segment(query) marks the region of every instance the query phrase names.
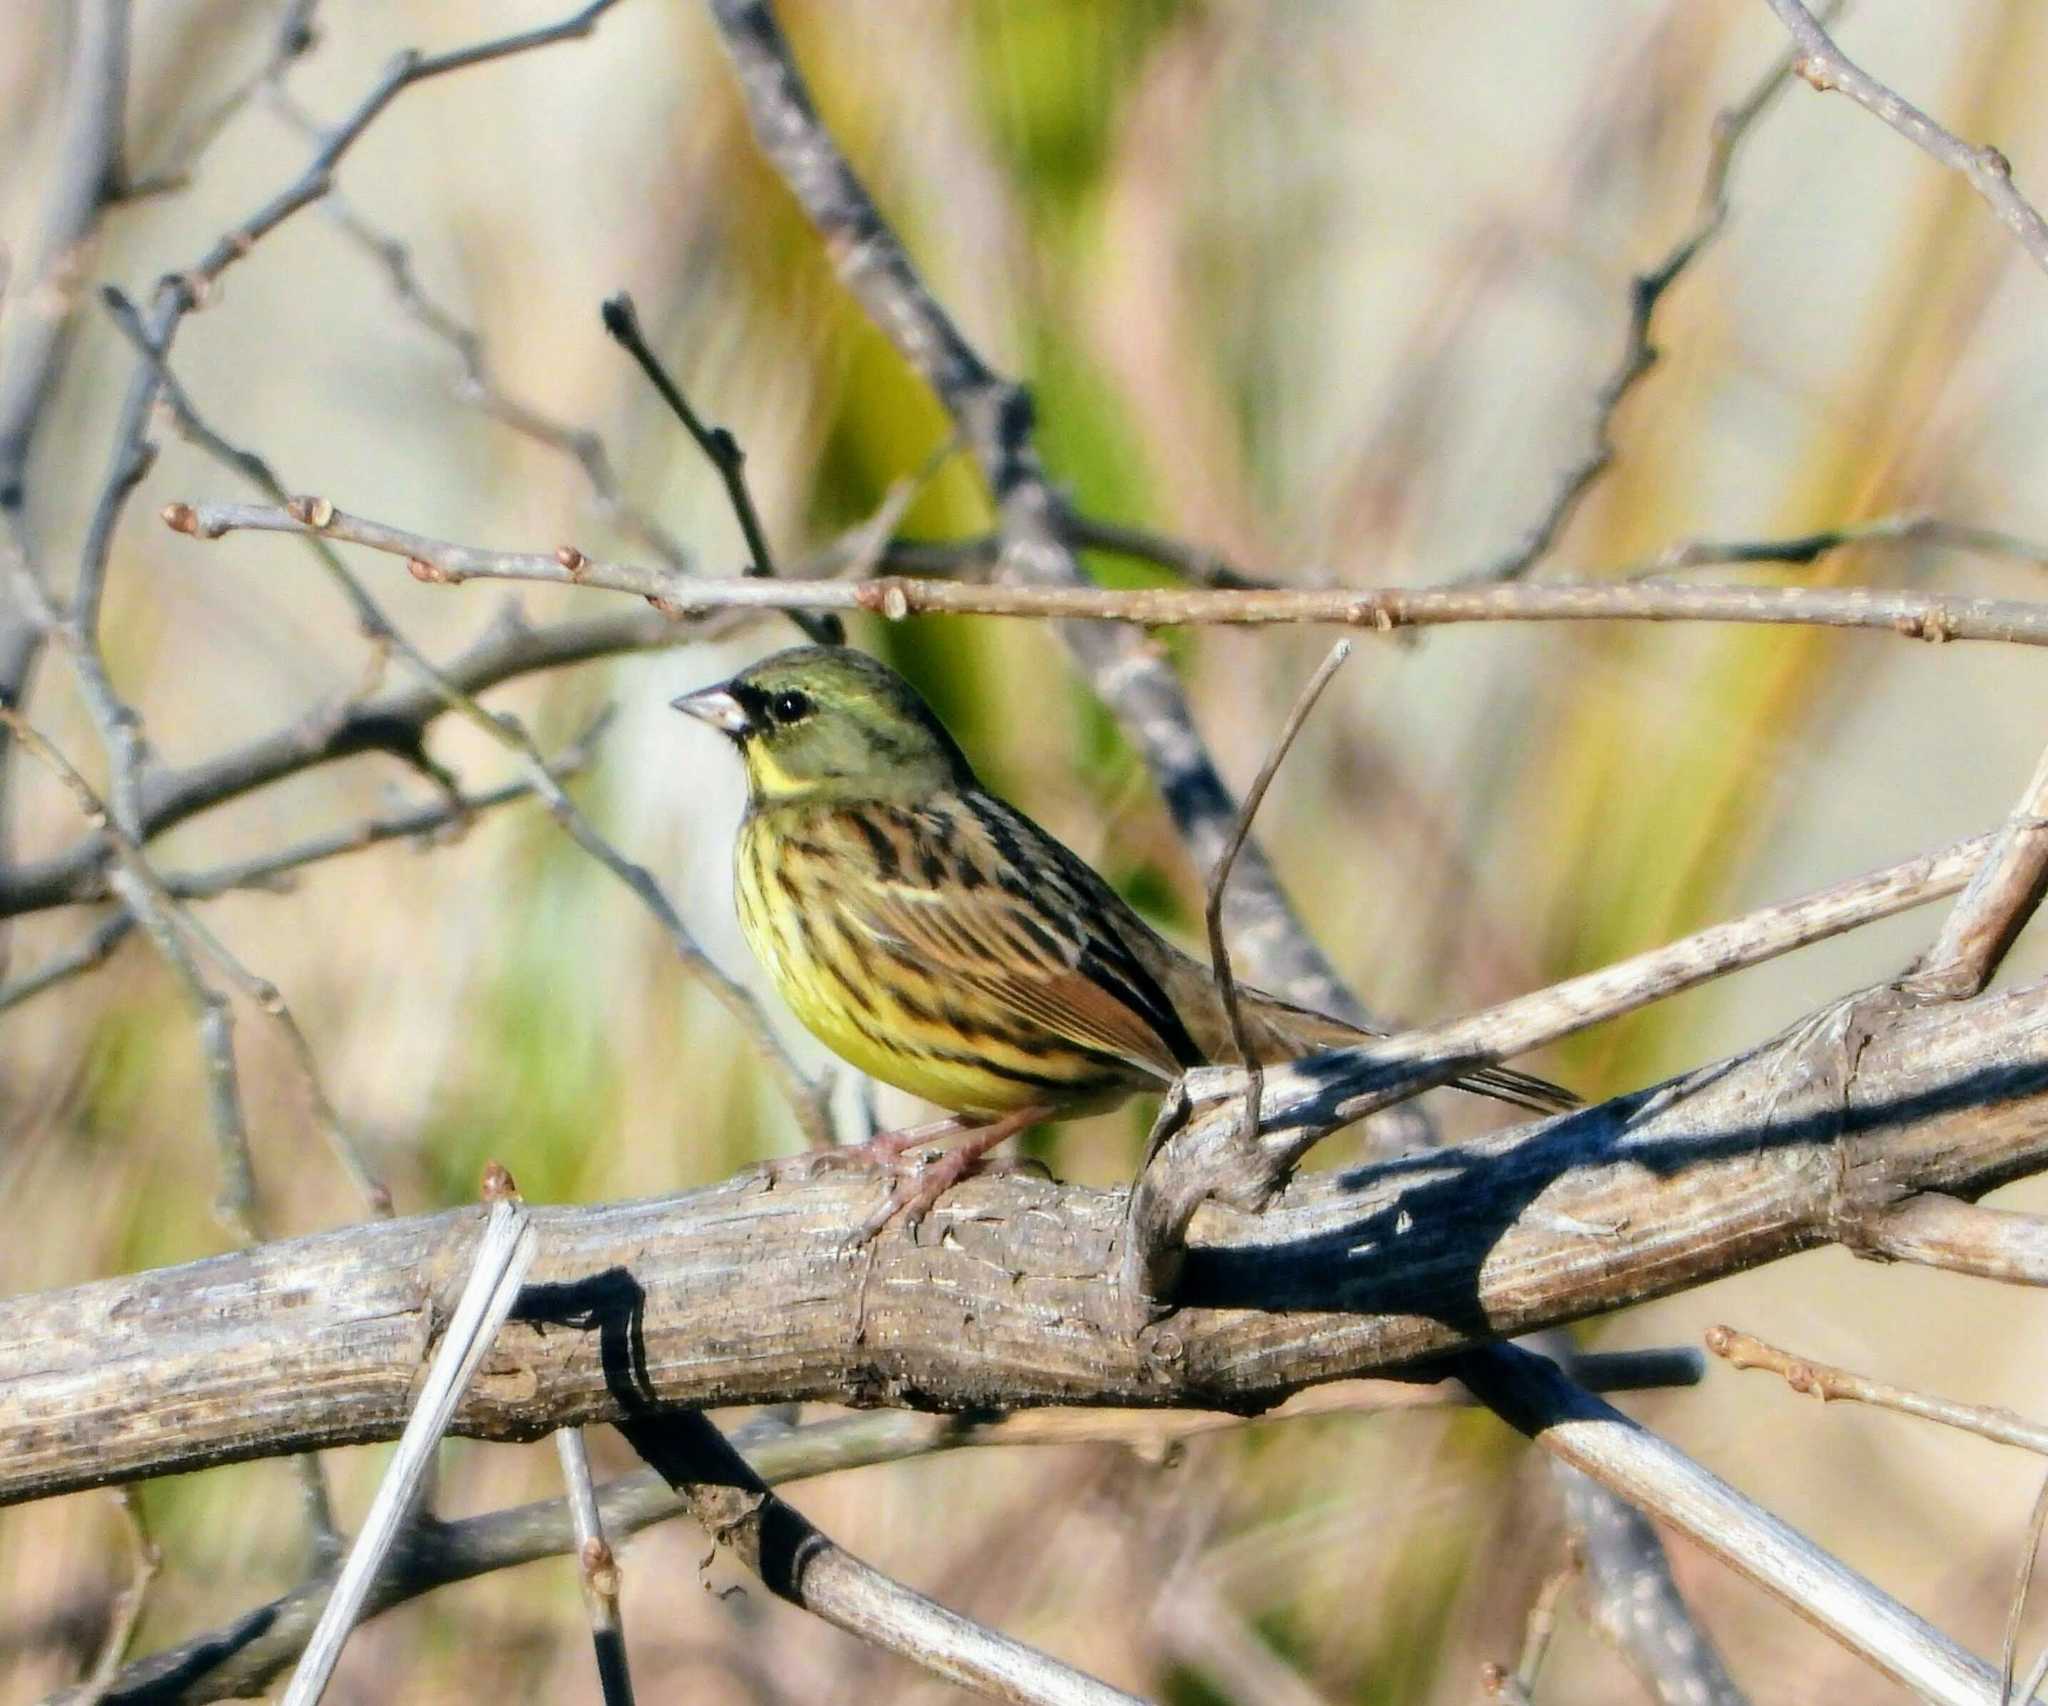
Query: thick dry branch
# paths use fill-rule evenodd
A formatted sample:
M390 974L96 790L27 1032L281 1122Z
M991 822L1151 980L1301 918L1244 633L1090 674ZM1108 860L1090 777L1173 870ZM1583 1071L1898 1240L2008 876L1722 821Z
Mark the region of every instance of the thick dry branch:
M1389 1104L1681 991L1961 887L1991 841L1987 838L1818 890L1460 1019L1270 1069L1261 1085L1264 1129L1247 1142L1238 1108L1244 1075L1235 1068L1203 1068L1187 1074L1169 1096L1130 1199L1130 1229L1123 1250L1126 1301L1133 1307L1174 1297L1185 1231L1204 1202L1215 1200L1254 1210L1264 1205L1313 1146L1331 1132ZM1817 1014L1815 1025L1849 1023L1853 1004ZM1691 1088L1691 1078L1676 1080L1673 1095Z
M1798 54L1792 70L1817 91L1839 91L1947 167L1962 174L2034 260L2048 271L2048 223L2014 186L2010 161L1997 147L1968 144L1909 101L1850 61L1807 7L1794 0L1766 0L1795 42Z
M688 617L726 609L863 610L896 619L918 614L1091 619L1151 627L1206 625L1337 625L1377 631L1487 621L1671 621L1835 627L1879 631L1923 641L1963 640L2048 645L2048 601L1948 597L1902 590L1693 584L1648 580L1396 588L1114 588L1065 584L981 584L893 575L845 583L683 577L658 567L600 561L569 549L547 554L497 551L455 544L345 513L319 498L292 505L172 504L163 517L175 529L209 540L237 530L311 533L404 557L422 581L451 584L482 578L596 586L647 598Z
M1187 1264L1179 1314L1132 1335L1115 1284L1124 1197L1009 1175L966 1182L941 1202L918 1240L892 1229L850 1264L841 1247L872 1199L871 1181L832 1174L797 1186L753 1174L680 1199L538 1212L544 1252L523 1304L458 1412L456 1431L510 1440L619 1415L612 1372L628 1358L649 1401L698 1405L814 1398L950 1409L1084 1403L1258 1410L1307 1385L1405 1365L1683 1288L1835 1239L1841 1226L1918 1190L1971 1197L2048 1165L2048 985L1932 1008L1867 1006L1834 1025L1807 1023L1746 1056L1669 1086L1486 1141L1300 1181L1264 1216L1209 1211ZM0 1305L0 1502L396 1433L452 1279L466 1271L478 1217L465 1212L368 1225Z

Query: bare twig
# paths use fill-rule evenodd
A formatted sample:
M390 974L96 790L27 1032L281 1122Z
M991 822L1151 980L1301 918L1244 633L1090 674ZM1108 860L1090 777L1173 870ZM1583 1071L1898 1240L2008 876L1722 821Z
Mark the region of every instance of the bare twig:
M2001 1664L2000 1706L2006 1706L2016 1698L2013 1691L2019 1634L2041 1544L2044 1526L2048 1526L2048 1476L2043 1482L2034 1504L2028 1528L2027 1542L2018 1566L2002 1641Z
M2010 161L1995 147L1969 144L1844 56L1822 23L1798 0L1766 0L1793 39L1798 52L1792 70L1817 91L1839 91L1947 167L1963 175L2035 262L2048 271L2048 223L2013 185Z
M265 89L281 94L285 75L319 40L312 21L319 0L289 0L281 9L265 60L211 104L179 124L157 163L144 172L127 177L120 187L121 200L133 200L175 191L189 186L198 162L224 130Z
M358 1619L376 1575L413 1508L414 1497L463 1394L518 1297L520 1285L538 1250L538 1239L528 1210L511 1198L501 1198L490 1205L465 1286L404 1431L330 1597L283 1698L286 1706L316 1706L346 1639Z
M1738 1369L1760 1369L1779 1375L1792 1390L1824 1401L1850 1400L1934 1421L1993 1441L2048 1455L2048 1428L2002 1408L1970 1405L1897 1387L1851 1371L1803 1358L1730 1327L1716 1326L1705 1335L1706 1348Z
M780 1425L742 1429L733 1439L757 1473L771 1484L975 1447L1112 1445L1155 1460L1173 1444L1204 1434L1315 1416L1358 1415L1471 1403L1469 1392L1455 1380L1424 1383L1387 1379L1340 1382L1302 1392L1255 1418L1217 1411L1105 1409L1022 1411L990 1421L903 1411L875 1411L791 1429ZM558 1498L408 1532L373 1595L366 1617L449 1584L579 1548L567 1498ZM137 1662L122 1674L126 1688L178 1686L182 1700L216 1699L254 1692L297 1656L332 1582L331 1569L224 1628ZM1591 1391L1638 1390L1647 1384L1690 1384L1698 1378L1698 1351L1582 1354L1573 1371ZM683 1514L684 1504L654 1470L639 1470L596 1488L601 1521L610 1533L623 1536Z
M98 1706L114 1683L129 1649L140 1621L150 1586L161 1569L162 1555L143 1518L141 1507L131 1488L115 1489L133 1555L130 1580L114 1600L108 1629L95 1662L82 1688L75 1692L75 1706Z
M732 59L757 144L816 229L841 281L878 329L938 397L977 463L997 508L1002 573L1040 590L1077 590L1087 580L1062 520L1068 510L1037 456L1029 395L983 360L939 303L819 116L785 36L765 0L710 0L710 14ZM1199 868L1213 867L1235 812L1166 659L1129 634L1070 625L1061 634L1092 686L1116 716L1161 788ZM1300 1001L1362 1022L1367 1016L1289 909L1276 875L1254 842L1241 853L1232 903L1234 937L1257 952L1267 983Z
M16 286L22 298L10 329L5 364L0 369L0 512L18 512L25 507L27 471L33 440L66 357L91 250L103 212L120 191L130 31L130 0L86 0L73 9L72 53L65 72L64 102L38 232ZM0 679L0 686L11 699L19 683Z
M398 55L350 112L328 132L301 173L234 228L223 234L192 266L164 277L140 326L142 357L121 409L109 475L90 524L71 611L88 635L96 636L111 537L127 494L139 478L149 421L160 388L161 364L184 317L200 305L220 277L282 223L326 194L341 160L400 93L420 82L589 33L617 0L591 0L569 17L556 24L497 37L470 47L428 57L412 51Z
M1693 1619L1674 1579L1653 1522L1629 1495L1618 1493L1555 1456L1550 1463L1562 1491L1565 1520L1582 1554L1587 1606L1592 1622L1612 1643L1658 1706L1748 1706L1748 1698L1730 1676L1712 1639ZM1564 1366L1580 1385L1580 1357Z
M1223 923L1223 899L1230 872L1250 832L1252 823L1273 779L1323 691L1351 653L1350 641L1338 641L1301 689L1252 784L1243 797L1233 826L1210 878L1205 899L1205 923L1212 964L1238 1059L1247 1072L1244 1133L1247 1141L1257 1138L1263 1071L1251 1047L1243 1016Z
M104 964L132 931L135 918L124 910L100 921L76 946L54 955L30 971L0 985L0 1014L67 980Z
M437 691L425 682L387 691L336 712L296 719L183 771L154 770L143 778L142 827L145 839L155 837L199 813L315 767L368 752L392 753L416 768L425 732L449 707ZM475 643L437 669L445 679L472 696L516 677L622 653L667 647L695 634L644 609L532 628L517 619L495 621ZM107 899L104 844L94 835L41 864L0 870L0 916Z
M2048 887L2048 750L2044 752L2021 797L1999 833L1996 844L1946 918L1937 938L1903 985L1925 999L1958 999L1975 995L1987 985L2016 937L2031 919Z
M1522 1647L1512 1672L1503 1672L1499 1666L1488 1666L1487 1691L1520 1706L1529 1706L1538 1675L1556 1628L1558 1605L1567 1589L1580 1579L1583 1567L1575 1554L1541 1582L1526 1619Z
M744 474L745 454L736 437L725 427L708 424L700 418L644 338L631 297L622 290L602 304L602 320L607 333L629 353L719 475L750 553L749 574L762 579L774 579L776 569L764 526ZM793 617L810 639L819 644L843 644L845 628L836 616L792 612Z
M566 1502L572 1519L583 1599L592 1637L595 1661L605 1706L633 1706L633 1692L619 1608L619 1566L605 1535L582 1432L566 1427L554 1435L567 1489Z
M2022 1212L1990 1208L1934 1193L1924 1193L1907 1198L1845 1228L1845 1236L1856 1253L1887 1259L1904 1260L2009 1283L2048 1286L2048 1219Z
M1131 1192L1121 1283L1132 1310L1141 1311L1174 1294L1187 1228L1200 1204L1212 1199L1255 1210L1268 1202L1303 1156L1332 1129L1387 1104L1562 1037L1593 1023L1900 909L1951 893L1965 882L1986 842L1982 837L1913 863L1820 889L1462 1019L1270 1070L1265 1079L1266 1131L1255 1145L1244 1145L1232 1099L1241 1093L1242 1074L1235 1068L1197 1068L1181 1081L1186 1097L1211 1106L1160 1140ZM1842 1012L1822 1013L1816 1025L1842 1022ZM1376 1074L1383 1088L1357 1088Z
M1776 539L1738 540L1685 540L1664 549L1648 567L1633 572L1631 578L1653 578L1698 567L1761 564L1806 565L1844 547L1869 544L1929 544L1991 557L2012 559L2038 567L2048 567L2048 546L2007 532L1956 522L1920 512L1907 512Z
M845 1552L774 1492L700 1412L688 1411L622 1418L618 1430L682 1497L694 1518L780 1598L946 1679L1003 1700L1050 1706L1137 1706L1135 1697L945 1609Z
M1488 1404L1536 1443L1629 1497L1759 1585L1795 1604L1806 1617L1883 1673L1941 1706L1990 1706L1998 1699L1995 1673L1925 1622L1818 1549L1798 1533L1602 1401L1579 1392L1546 1360L1504 1345L1484 1371L1472 1374Z
M754 1050L790 1104L801 1128L814 1144L828 1141L830 1129L820 1092L795 1063L749 991L723 971L703 949L651 873L627 857L594 827L554 776L544 755L516 720L491 713L442 672L392 621L320 532L331 509L322 499L287 499L286 488L263 458L230 444L204 422L173 375L157 361L162 391L181 427L205 449L255 483L306 523L301 529L320 564L348 602L362 633L404 660L446 706L509 753L571 839L643 901L661 925L686 969L744 1029ZM139 317L119 293L109 291L108 306L148 360L150 352Z
M215 1211L241 1243L255 1240L253 1169L232 1042L232 1015L226 1000L205 980L181 934L176 918L177 905L132 837L60 751L18 713L0 705L0 721L20 744L48 765L76 799L81 813L112 849L117 863L106 879L112 895L120 899L171 967L194 1014L208 1086L209 1106L223 1173Z
M162 513L167 526L211 540L234 531L310 532L408 559L416 578L440 585L496 578L602 587L661 602L683 616L728 609L866 610L894 619L925 613L1033 618L1084 618L1143 626L1335 624L1372 631L1486 621L1671 621L1840 627L1885 632L1916 640L2048 644L2048 602L1949 597L1887 589L1700 585L1652 581L1557 582L1402 589L1290 588L1107 588L1061 584L991 585L893 576L855 582L808 582L676 577L665 570L567 555L499 551L460 545L348 514L321 499L300 499L301 516L278 506L173 503Z
M575 461L590 488L599 514L677 573L695 573L695 555L651 514L628 499L601 434L550 415L506 390L493 365L482 333L431 296L420 278L406 243L373 223L341 195L329 194L323 209L335 225L372 258L387 277L395 302L412 321L451 350L460 364L459 396L514 432ZM281 99L278 104L288 119L303 131L317 134L317 123L294 103Z
M1596 394L1594 418L1587 452L1560 477L1547 509L1512 552L1459 579L1472 583L1514 581L1531 570L1553 549L1586 496L1618 456L1612 429L1621 404L1655 365L1659 352L1652 339L1654 316L1665 294L1721 232L1729 214L1727 180L1742 139L1784 88L1794 56L1782 55L1742 100L1718 112L1711 127L1708 160L1693 223L1659 262L1630 280L1628 321L1621 358Z

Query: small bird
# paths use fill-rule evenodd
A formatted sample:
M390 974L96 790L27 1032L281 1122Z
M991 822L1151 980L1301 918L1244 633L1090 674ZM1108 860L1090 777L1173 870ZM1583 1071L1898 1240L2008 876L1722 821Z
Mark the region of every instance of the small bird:
M864 1073L952 1111L946 1120L880 1136L856 1151L897 1173L890 1197L861 1230L865 1238L903 1211L914 1222L995 1143L1050 1116L1100 1111L1144 1090L1162 1090L1192 1066L1240 1063L1226 1009L1209 967L1167 943L1071 850L983 787L957 743L908 682L882 662L843 646L789 648L672 704L729 735L744 760L750 798L735 847L736 899L744 935L783 998L812 1034ZM1361 1042L1369 1032L1241 985L1239 1007L1249 1044L1262 1065ZM1491 1067L1458 1081L1458 1087L1543 1113L1576 1106L1577 1097L1543 1080ZM902 1167L905 1150L957 1132L966 1140L924 1170Z

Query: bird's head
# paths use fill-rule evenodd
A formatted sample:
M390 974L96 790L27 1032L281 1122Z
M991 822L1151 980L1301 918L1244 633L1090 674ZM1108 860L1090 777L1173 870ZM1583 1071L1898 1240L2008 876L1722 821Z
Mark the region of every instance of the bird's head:
M762 659L728 680L673 700L673 706L722 730L738 745L746 766L750 796L755 804L804 800L914 799L936 791L973 785L973 773L957 744L909 683L884 664L849 647L797 647Z

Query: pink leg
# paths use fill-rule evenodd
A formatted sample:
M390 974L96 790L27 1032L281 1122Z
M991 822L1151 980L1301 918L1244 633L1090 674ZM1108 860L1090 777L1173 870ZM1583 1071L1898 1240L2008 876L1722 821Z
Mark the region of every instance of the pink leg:
M887 1168L895 1177L894 1186L882 1205L863 1222L850 1241L856 1246L865 1244L900 1214L913 1229L945 1192L969 1173L986 1153L1009 1137L1051 1116L1052 1108L1036 1104L1010 1113L982 1126L972 1126L964 1117L953 1122L953 1129L968 1128L964 1140L931 1163L904 1165L900 1159L904 1145ZM884 1134L871 1142L878 1145L904 1134Z
M894 1171L900 1167L904 1152L971 1128L973 1123L967 1116L953 1115L903 1129L878 1133L865 1142L810 1150L771 1164L776 1172L805 1180L823 1171L843 1166L878 1166Z

